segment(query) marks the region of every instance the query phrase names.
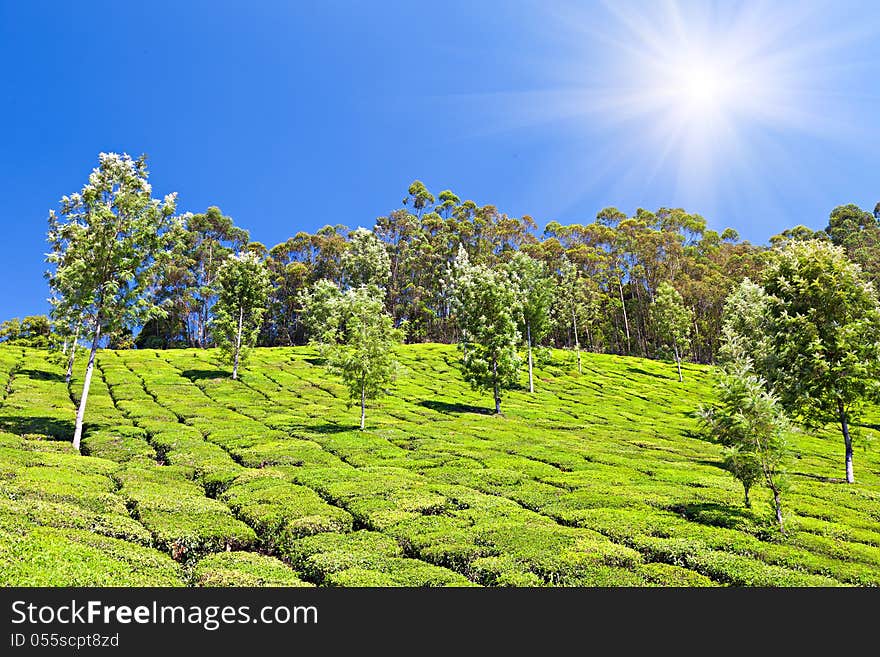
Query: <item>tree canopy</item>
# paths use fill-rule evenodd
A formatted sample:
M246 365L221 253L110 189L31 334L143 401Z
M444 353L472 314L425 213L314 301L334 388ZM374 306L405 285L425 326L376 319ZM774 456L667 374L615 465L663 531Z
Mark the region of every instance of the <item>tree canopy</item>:
M880 303L873 285L865 279L860 267L848 259L843 248L824 241L812 240L803 242L793 241L775 253L763 276L764 288L767 294L768 330L771 356L765 367L768 380L778 394L784 407L794 416L814 426L837 422L844 436L846 479L850 483L854 481L851 425L867 401L880 397Z
M394 349L403 341L404 331L393 326L392 318L385 312L383 301L376 286L360 285L336 296L333 302L328 306L331 317L328 324L333 326L333 331L324 333L323 353L331 370L340 376L348 391L350 401L360 405L360 429L365 430L367 400L374 400L386 392L386 388L394 379L398 370Z
M262 323L270 287L269 274L261 259L253 253L229 254L217 271L218 298L210 325L210 331L225 357L230 360L232 367L232 378L237 380L239 367L246 359L250 350L254 345Z
M681 295L670 283L663 282L658 289L657 295L651 306L651 319L658 334L665 343L671 344L678 369L679 381L683 380L681 368L681 350L689 333L693 317L692 311L684 305Z
M50 211L48 238L51 249L46 259L54 268L49 274L50 287L60 306L87 318L92 338L92 347L78 412L73 447L79 448L95 353L102 336L111 337L164 313L148 290L157 256L165 245L165 235L175 210L176 194L171 194L160 200L153 198L145 157L134 159L126 154L100 153L99 163L80 192L62 198L60 212Z
M452 297L455 315L460 334L461 369L464 377L476 390L492 390L496 414L500 414L503 391L515 385L521 361L516 348L520 338L517 321L521 313L518 303L516 289L506 272L471 262L465 250L461 247L451 272Z

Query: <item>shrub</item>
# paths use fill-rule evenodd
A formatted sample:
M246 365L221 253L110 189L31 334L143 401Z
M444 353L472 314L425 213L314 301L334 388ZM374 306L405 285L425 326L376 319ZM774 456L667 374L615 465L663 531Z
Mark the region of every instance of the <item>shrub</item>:
M278 559L250 552L223 552L207 556L199 560L193 571L193 578L198 586L214 587L308 587L313 585L305 582L291 569Z

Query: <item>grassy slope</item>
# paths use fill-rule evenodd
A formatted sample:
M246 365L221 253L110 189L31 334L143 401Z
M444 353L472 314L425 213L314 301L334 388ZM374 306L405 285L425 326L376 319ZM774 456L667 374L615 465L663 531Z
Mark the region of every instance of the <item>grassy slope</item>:
M537 372L535 395L515 390L503 400L504 418L488 415L489 398L468 390L455 370L455 348L420 344L402 348L404 372L393 394L368 410L368 432L356 431L357 410L346 408L343 389L305 348L256 350L240 382L229 381L213 350L101 352L89 402L84 458L71 453L69 441L82 371L67 391L59 366L45 362L42 352L3 347L0 356L0 583L25 585L98 584L129 585L548 585L823 585L880 583L880 463L876 449L856 451L857 484L848 486L827 479L842 476L842 441L835 433L796 437L790 489L784 498L790 533L782 538L769 527L766 490L755 491L753 511L741 507L741 486L719 467L720 449L695 437L692 410L710 395L711 369L686 365L684 385L678 383L673 365L638 359L585 354L583 375L577 375L569 353L559 352ZM875 412L862 433L875 437L879 419Z

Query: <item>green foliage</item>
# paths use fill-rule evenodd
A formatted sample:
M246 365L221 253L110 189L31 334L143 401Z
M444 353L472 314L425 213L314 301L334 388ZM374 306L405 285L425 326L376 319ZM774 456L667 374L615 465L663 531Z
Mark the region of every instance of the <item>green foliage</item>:
M0 575L9 583L265 585L468 585L512 586L597 585L713 585L880 585L880 536L876 450L865 450L859 483L844 487L832 481L834 448L823 433L787 435L792 459L785 492L786 534L769 531L762 513L773 492L756 485L751 493L756 510L742 507L742 486L723 470L725 447L695 438L699 423L690 414L697 401L715 402L715 370L686 363L687 381L678 385L675 368L662 362L585 353L582 377L572 370L565 353L555 349L534 371L541 388L533 395L517 389L507 394L504 419L490 418L480 406L481 397L456 375L457 351L441 344L400 345L396 357L408 371L368 430L359 432L346 419L347 389L327 374L315 347L254 349L249 369L235 382L223 374L218 350L99 351L86 441L124 436L118 447L107 441L106 458L76 455L69 442L74 407L60 365L46 361L46 351L0 346L0 420L9 432L0 435ZM877 407L867 406L862 434L875 435ZM128 442L145 451L134 456L123 448ZM74 371L74 385L83 378L85 362Z
M303 581L288 567L282 562L272 557L248 552L223 552L210 555L198 561L194 570L194 579L199 586L210 587L308 587L312 585Z
M80 192L61 198L60 214L50 210L48 239L51 250L46 260L55 268L49 275L50 287L62 306L96 318L99 331L104 334L112 334L125 327L134 327L160 312L145 293L157 255L163 246L164 235L175 208L176 194L170 194L161 201L152 198L145 157L134 159L125 154L100 153L99 163Z
M322 532L333 532L350 531L352 527L352 516L345 511L327 504L311 489L286 482L283 475L275 476L269 471L265 471L258 477L240 477L221 497L239 518L244 520L259 533L270 546L283 551L291 540Z
M774 509L780 529L784 530L780 501L780 497L784 484L784 468L788 453L785 435L789 429L789 425L775 397L765 389L765 382L752 374L748 364L732 364L719 379L717 387L718 404L701 409L702 427L707 436L727 448L724 465L744 486L746 506L750 506L749 491L752 485L758 482L764 483L774 493Z
M253 530L241 521L234 518L228 507L220 502L205 497L203 489L186 480L183 472L155 466L149 467L139 465L118 471L116 478L123 484L119 492L136 519L152 532L157 546L168 551L175 560L184 562L208 552L236 549L246 549L255 543L256 536Z
M237 379L239 366L246 360L250 350L254 345L262 323L270 287L268 272L260 259L252 253L229 255L218 270L218 283L219 291L218 300L213 310L214 316L210 326L211 334L224 355L233 367L232 379Z
M15 344L22 346L41 348L47 348L50 343L51 323L48 317L44 315L26 316L22 321L16 318L0 323L0 343Z
M466 252L461 248L457 257L450 277L456 319L460 332L459 350L461 354L461 370L465 380L477 390L491 390L495 399L495 413L500 413L502 391L515 385L521 361L515 348L521 338L516 324L521 312L517 299L517 291L505 272L488 268L478 264L471 264Z
M767 295L763 288L745 277L728 297L725 303L722 324L722 341L719 353L722 363L744 363L756 371L767 372L766 360L770 354L768 303Z
M825 229L833 244L843 247L851 260L861 266L865 277L874 284L875 291L880 290L880 213L875 209L874 213L866 211L853 204L837 207L831 212L828 225Z
M64 530L38 526L9 528L0 524L0 581L7 583L15 582L18 586L115 586L128 587L178 586L182 584L179 567L168 557L148 548L137 546L122 540L97 535L89 531L68 529Z
M348 390L350 402L360 402L362 412L361 429L364 429L365 402L385 393L385 387L394 380L398 367L395 355L395 347L402 342L404 334L401 329L394 328L391 317L384 313L383 305L370 287L360 287L348 291L343 297L338 307L342 315L337 325L343 325L339 341L330 344L326 353L329 368L341 377Z
M664 282L658 289L650 311L651 319L657 333L672 345L676 361L679 366L679 374L681 379L680 367L681 351L691 327L693 320L693 312L684 305L681 295L672 285Z
M860 267L848 260L843 249L823 241L791 242L775 254L764 275L764 287L768 295L769 336L772 355L767 364L767 378L779 396L784 407L797 417L815 426L835 422L841 426L846 448L846 473L848 482L853 480L852 452L849 425L857 420L865 402L880 396L880 302L872 285L864 279Z
M359 228L350 232L348 236L349 241L348 248L342 258L342 266L346 284L350 287L369 286L384 287L387 283L390 276L390 259L383 243L377 238L373 232L363 228Z
M471 584L466 578L449 570L412 559L403 558L400 548L394 541L380 534L362 531L351 534L322 534L294 542L287 550L292 562L312 579L329 586L397 586L412 587L435 586L467 586Z

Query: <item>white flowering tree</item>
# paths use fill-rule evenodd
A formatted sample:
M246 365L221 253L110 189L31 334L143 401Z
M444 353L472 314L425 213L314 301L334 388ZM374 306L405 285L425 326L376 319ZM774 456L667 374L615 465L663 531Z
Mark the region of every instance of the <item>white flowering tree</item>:
M387 284L391 274L391 266L389 256L385 246L372 231L362 228L358 228L348 234L348 248L342 257L342 266L346 284L351 287L368 286L372 285L383 289Z
M271 285L267 268L257 255L249 252L238 255L229 255L218 271L219 295L218 300L213 309L214 317L210 325L212 336L224 355L230 360L233 367L232 379L237 379L239 366L256 342L266 308Z
M521 361L517 353L517 345L521 339L516 322L522 313L517 297L517 291L506 271L491 269L481 265L471 264L465 250L461 247L450 273L450 283L456 319L460 333L461 370L464 377L474 389L492 391L496 414L500 414L503 390L511 388L516 384Z
M175 210L176 194L171 194L160 200L152 198L145 155L133 160L128 154L100 153L99 163L80 192L61 198L59 213L50 210L48 238L51 247L47 260L52 268L49 273L51 287L65 315L74 308L79 317L87 317L91 320L84 328L91 340L91 347L77 414L73 445L80 450L84 418L96 353L103 337L140 325L150 317L162 312L153 302L148 293L148 283L157 252L162 248L163 236Z

